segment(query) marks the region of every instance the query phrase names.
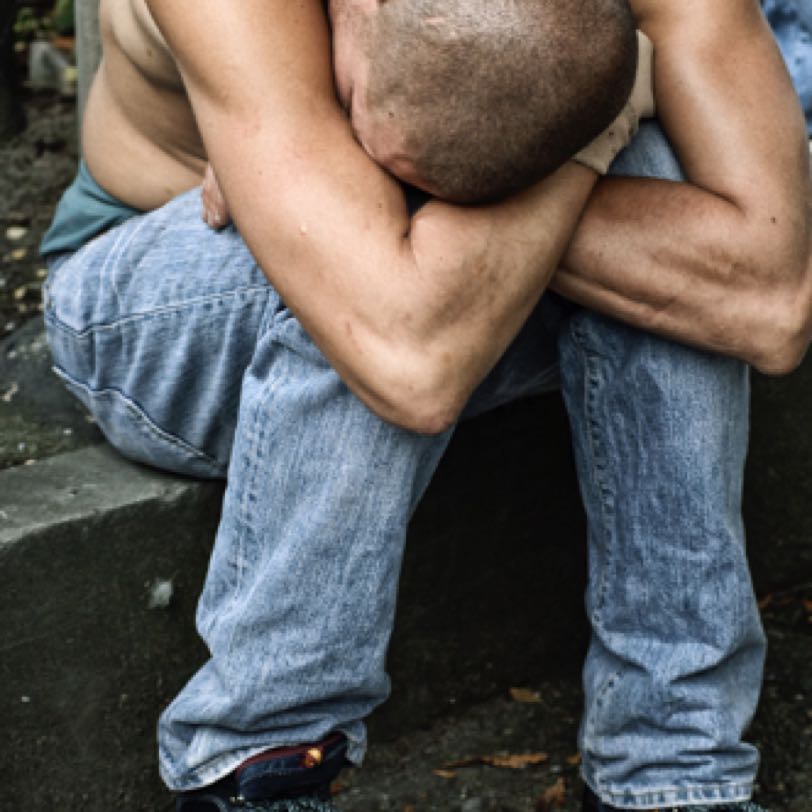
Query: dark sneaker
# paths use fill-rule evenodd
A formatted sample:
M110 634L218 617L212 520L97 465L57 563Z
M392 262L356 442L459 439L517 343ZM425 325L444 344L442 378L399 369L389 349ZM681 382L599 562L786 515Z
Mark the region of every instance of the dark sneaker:
M339 812L330 800L330 784L346 764L346 741L342 734L333 734L322 741L311 745L274 749L247 760L231 774L215 784L192 792L181 793L176 799L176 812L240 812L245 809L260 812Z
M649 812L768 812L753 802L740 802L731 804L691 806L661 807ZM582 812L625 812L621 809L601 802L587 786L584 792Z

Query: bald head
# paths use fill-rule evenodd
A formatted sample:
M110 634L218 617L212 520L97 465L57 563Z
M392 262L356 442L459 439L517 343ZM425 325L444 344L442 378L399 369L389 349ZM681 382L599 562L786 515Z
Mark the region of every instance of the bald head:
M395 174L446 199L473 202L503 196L548 175L601 132L614 119L629 95L636 69L634 23L626 0L334 0L333 7L338 12L336 64L340 86L342 78L341 52L355 54L355 81L349 83L353 121L358 137L373 157Z

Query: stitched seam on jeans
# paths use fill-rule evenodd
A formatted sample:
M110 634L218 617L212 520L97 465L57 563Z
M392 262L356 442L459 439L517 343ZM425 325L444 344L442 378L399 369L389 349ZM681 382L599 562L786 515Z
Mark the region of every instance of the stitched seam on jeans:
M253 285L239 288L226 292L187 300L177 304L160 307L140 313L131 314L111 322L100 322L89 325L80 330L75 329L63 321L52 310L51 322L57 327L79 338L84 338L93 333L113 331L129 324L172 315L180 311L203 304L221 302L239 297L247 293L263 291L270 295L274 290L268 285Z
M613 534L614 497L604 478L606 452L600 434L600 426L594 415L597 390L600 385L598 366L599 357L588 349L588 343L585 335L574 319L570 327L574 340L582 355L585 374L584 407L590 463L590 474L598 495L603 526L600 533L603 563L596 589L597 593L592 613L592 621L598 629L603 629L603 610L605 606L610 569L613 563L613 545L610 538ZM626 667L621 667L608 676L596 693L594 701L595 711L587 715L589 719L585 733L588 738L594 740L598 739L596 717L600 708L604 705L607 695L616 685Z
M612 563L612 545L606 536L612 534L612 522L614 511L614 497L604 480L605 463L601 462L601 440L598 423L594 418L595 391L600 384L596 363L597 356L588 350L586 337L574 322L571 329L576 344L582 353L586 375L586 382L584 394L584 410L586 419L588 444L591 467L590 475L598 492L603 526L601 535L605 564L601 573L593 621L602 629L602 610L605 605L609 570ZM612 507L607 503L612 499Z
M245 450L240 456L239 464L241 468L238 476L242 486L242 492L238 505L239 514L238 519L234 524L236 529L236 537L233 542L234 550L234 569L235 575L229 610L241 601L247 563L246 548L246 535L254 532L244 517L253 513L252 503L256 503L255 481L260 464L260 455L255 450L263 447L267 421L262 419L262 414L267 413L266 400L275 387L271 385L266 387L250 406L250 418L249 422L251 429L246 438L252 442L247 454ZM233 640L233 632L228 641L228 649L230 650ZM232 482L238 478L232 474Z
M751 797L754 786L752 782L729 784L718 783L708 784L699 784L692 786L671 786L640 790L613 790L597 782L598 788L598 794L611 796L609 803L622 802L630 796L634 798L643 798L656 794L660 795L669 794L672 799L659 802L669 804L674 802L680 803L687 799L691 801L698 800L715 802L740 802ZM733 795L725 794L718 795L713 799L706 798L705 793L710 790L716 792L728 793L732 791Z
M93 389L70 376L67 372L54 364L51 370L67 384L84 392L93 399L110 398L116 398L121 401L131 416L151 434L167 444L177 447L193 457L201 460L220 469L223 467L217 460L191 445L179 437L164 430L153 421L139 404L114 387L109 387L101 389Z

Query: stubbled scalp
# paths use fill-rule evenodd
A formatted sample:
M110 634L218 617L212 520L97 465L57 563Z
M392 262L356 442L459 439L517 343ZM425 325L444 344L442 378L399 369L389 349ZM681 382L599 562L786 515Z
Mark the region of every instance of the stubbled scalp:
M405 153L409 157L422 186L447 199L473 202L495 198L525 186L553 171L605 128L623 106L633 84L637 53L633 19L626 0L387 0L370 21L365 44L370 62L367 108L398 128Z

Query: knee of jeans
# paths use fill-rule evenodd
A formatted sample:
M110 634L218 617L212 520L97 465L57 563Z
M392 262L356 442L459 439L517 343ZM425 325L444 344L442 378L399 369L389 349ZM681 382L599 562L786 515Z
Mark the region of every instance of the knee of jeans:
M749 397L749 374L747 365L735 359L687 346L643 331L583 308L572 317L561 345L563 367L572 374L582 368L593 384L605 385L619 397L631 397L641 403L666 405L673 418L683 412L692 419L702 418L722 426L733 424L747 425Z

